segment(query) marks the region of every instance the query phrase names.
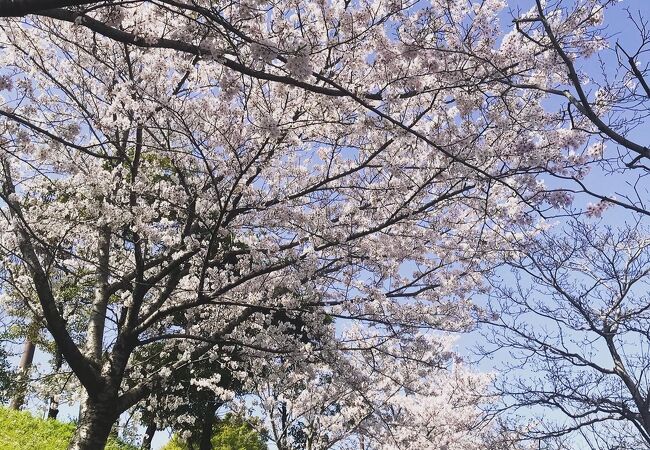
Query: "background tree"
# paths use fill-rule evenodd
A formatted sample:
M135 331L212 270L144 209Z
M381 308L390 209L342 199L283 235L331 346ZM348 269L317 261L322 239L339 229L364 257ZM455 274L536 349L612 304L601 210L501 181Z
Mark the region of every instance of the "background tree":
M498 448L503 450L519 448L516 432L504 433L493 419L490 406L495 400L486 388L491 382L491 376L470 372L451 349L454 341L443 337L434 338L414 335L410 342L394 346L384 343L382 335L375 335L373 348L362 354L351 353L335 354L339 361L329 364L322 360L323 354L313 353L297 358L279 358L265 377L251 377L253 405L249 396L240 406L242 410L261 411L261 426L268 431L270 442L280 450L317 450L359 448L365 449L400 448L404 449L441 448L460 450ZM354 346L363 330L348 330L342 338ZM363 343L369 343L370 336L364 336Z
M230 414L216 421L211 441L211 448L215 450L229 450L233 449L242 450L266 450L265 438L264 434L260 434L251 423L255 419L249 419L245 420L238 416ZM164 446L162 450L191 450L199 448L199 444L191 439L187 440L181 439L178 435L174 435L171 441Z
M36 302L36 293L32 290L12 290L8 283L2 298L2 311L5 321L2 326L4 339L11 343L11 347L20 353L15 356L13 386L10 407L14 409L21 409L29 396L39 398L48 404L48 417L56 418L59 411L59 398L78 398L79 383L71 382L71 374L65 364L56 344L45 330L43 319L39 314ZM57 297L57 308L65 317L70 317L69 328L74 332L83 329L85 318L80 315L68 314L72 311L78 311L78 305L82 297L88 293L87 288L72 279L62 283L53 279ZM41 354L42 364L37 368L32 366L37 349ZM47 364L43 360L50 358Z
M255 373L253 367L259 363L247 353L243 346L231 346L228 350L222 349L218 357L198 359L175 371L156 392L152 393L149 399L141 404L139 408L141 420L147 426L141 447L149 448L156 429L170 428L178 434L190 436L198 450L210 450L214 426L217 420L216 413L228 401L218 394L226 392L239 397L248 395L245 384L241 379L256 375L265 376L264 373ZM283 326L287 339L292 337L305 344L323 346L322 336L315 335L309 323L300 312L288 312L281 310L274 310L269 316L270 326ZM153 345L134 355L134 359L140 364L148 360L160 358L161 345ZM174 325L188 330L191 325L184 316L180 315L174 320ZM259 328L242 324L244 333L253 336L259 334ZM168 365L172 365L181 356L172 352L166 355ZM275 295L294 295L299 302L299 293L292 294L284 289L275 292ZM331 319L326 318L331 325Z
M10 404L10 408L16 410L21 409L25 401L29 383L30 373L32 368L36 345L35 343L36 339L35 335L39 330L35 323L31 323L26 332L23 348L16 375L14 392Z
M512 286L499 285L494 292L492 312L498 314L492 324L491 342L508 355L500 389L510 407L529 411L539 417L540 426L530 430L530 437L567 437L562 448L630 448L650 448L650 387L647 376L650 359L648 352L650 326L648 288L650 280L650 242L647 229L639 222L619 229L596 223L571 222L565 229L545 233L532 243L523 243L518 249Z
M522 53L501 65L507 67L513 64L527 69L512 76L508 75L502 80L509 85L532 90L561 102L563 106L557 113L574 129L579 129L592 135L591 144L586 150L599 163L593 167L597 173L612 176L607 186L596 182L598 175L590 179L556 171L550 172L561 184L566 195L586 194L598 201L588 206L587 213L600 214L607 206L617 206L635 214L648 215L648 188L644 181L649 169L648 160L650 153L644 132L650 110L650 91L647 76L649 68L647 54L650 44L647 4L641 3L629 4L624 11L612 0L547 1L535 0L527 11L515 10L512 14L516 28L506 36L502 48L518 48ZM607 24L608 15L617 16L618 23Z

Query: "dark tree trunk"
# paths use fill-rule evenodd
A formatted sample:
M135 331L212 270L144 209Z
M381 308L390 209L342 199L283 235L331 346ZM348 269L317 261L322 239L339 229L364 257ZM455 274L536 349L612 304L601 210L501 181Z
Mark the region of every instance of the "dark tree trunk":
M144 436L141 445L141 450L150 450L153 438L155 433L157 429L155 422L153 418L146 428Z
M281 412L281 425L282 433L280 441L278 445L279 450L285 450L288 448L287 443L287 423L288 417L287 410L285 402L281 402L280 408Z
M200 438L199 445L199 450L212 450L212 445L211 441L214 429L216 410L217 412L218 406L216 400L208 401L206 412L202 425Z
M133 347L127 338L119 335L110 356L111 360L110 369L103 376L105 383L99 390L92 392L84 392L84 401L80 408L80 414L79 423L72 441L68 450L100 450L104 449L114 423L118 420L120 415L130 406L135 405L140 398L135 399L132 403L125 403L124 398L120 400L119 387L122 382L126 365Z
M59 404L57 396L52 396L50 398L47 416L48 419L56 419L58 415L59 411Z
M11 401L10 406L11 409L18 410L23 406L27 390L29 371L32 365L36 346L31 339L27 338L24 343L22 356L19 365L18 377L16 385L16 391Z
M58 415L59 411L59 404L57 395L52 395L49 400L49 404L47 416L48 419L56 419ZM61 353L57 349L55 353L54 366L54 372L58 372L61 368L63 362L63 358Z
M117 409L117 405L116 396L101 394L96 399L87 397L83 406L83 411L73 438L69 446L69 450L100 450L104 449L113 425L120 415Z

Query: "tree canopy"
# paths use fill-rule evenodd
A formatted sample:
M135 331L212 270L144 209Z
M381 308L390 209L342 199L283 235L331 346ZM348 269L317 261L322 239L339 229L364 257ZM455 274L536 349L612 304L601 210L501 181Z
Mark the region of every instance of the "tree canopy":
M162 0L132 1L0 0L0 286L5 310L44 328L59 362L52 377L69 374L61 389L76 389L82 413L70 449L101 449L121 416L132 411L153 429L173 423L210 429L221 405L246 417L255 410L277 448L447 449L518 448L532 425L518 421L512 428L494 418L500 404L490 375L476 371L457 354L452 334L473 330L480 323L495 325L508 308L481 308L472 299L510 290L494 283L502 267L529 268L520 258L539 244L553 254L553 240L543 241L553 223L565 217L591 221L612 206L640 218L647 216L644 182L650 153L633 131L645 119L650 95L642 61L649 40L643 17L634 20L640 41L637 52L612 40L603 24L612 0L522 1L522 10L502 0L472 2L367 0L249 1ZM580 61L613 57L619 70L591 76ZM625 190L592 183L590 172L625 179Z

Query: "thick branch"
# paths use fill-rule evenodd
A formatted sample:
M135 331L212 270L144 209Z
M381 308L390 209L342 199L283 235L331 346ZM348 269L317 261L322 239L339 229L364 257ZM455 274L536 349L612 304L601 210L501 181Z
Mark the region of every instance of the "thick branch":
M103 382L97 370L82 353L66 329L66 322L58 310L54 296L50 286L48 277L39 260L28 234L23 227L24 220L19 203L11 199L12 194L15 195L15 188L11 179L10 168L7 161L2 162L4 174L2 199L8 204L12 214L18 223L19 245L22 256L30 272L46 324L47 328L54 338L58 348L75 374L91 396L100 390Z
M95 3L100 3L95 0L0 0L0 17L20 17L31 14L36 14L49 9L83 5Z
M580 105L582 106L581 110L590 121L604 134L614 141L643 157L650 158L650 149L634 142L619 134L601 120L599 116L594 112L588 99L573 63L571 59L563 49L552 28L545 17L542 4L540 0L536 0L541 23L550 40L553 47L564 63L567 68L570 81L577 93ZM566 90L564 95L574 105L579 102Z

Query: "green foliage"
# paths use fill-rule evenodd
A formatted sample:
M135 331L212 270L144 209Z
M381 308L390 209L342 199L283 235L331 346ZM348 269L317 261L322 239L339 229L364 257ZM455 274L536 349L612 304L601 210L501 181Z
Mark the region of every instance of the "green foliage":
M15 381L15 374L12 370L8 358L8 354L5 348L0 346L0 403L4 403L8 401L13 392Z
M51 419L47 420L36 418L28 412L11 410L0 406L0 450L66 450L76 427L71 423L64 423ZM134 450L136 448L110 437L105 450Z
M179 435L174 435L172 438L161 450L187 450L188 448L186 444L177 436Z
M222 422L212 439L213 449L216 450L266 450L266 445L263 441L259 433L254 430L249 424L242 421L231 421L226 423Z
M215 425L215 430L212 439L211 439L213 450L267 450L264 436L255 430L251 424L236 416L231 415L227 415ZM172 439L162 450L191 450L190 446L176 435ZM195 444L194 448L198 448Z

